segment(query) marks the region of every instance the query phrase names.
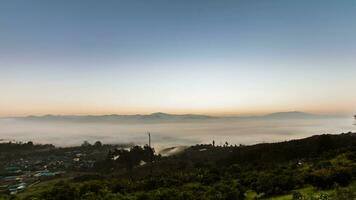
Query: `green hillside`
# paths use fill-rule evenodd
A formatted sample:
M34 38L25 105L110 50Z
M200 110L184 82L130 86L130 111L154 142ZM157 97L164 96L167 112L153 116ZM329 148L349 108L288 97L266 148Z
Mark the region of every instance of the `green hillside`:
M354 199L356 188L356 133L346 133L338 135L320 135L298 140L277 143L250 145L252 146L237 146L226 144L222 146L216 146L212 144L204 144L192 146L175 155L164 157L154 154L154 150L147 146L142 147L134 146L130 150L117 148L109 149L107 155L96 160L92 168L68 170L63 176L42 182L14 195L4 194L2 198L7 199L105 199L160 199L164 200L207 199L334 199ZM82 146L81 148L90 148L95 148Z

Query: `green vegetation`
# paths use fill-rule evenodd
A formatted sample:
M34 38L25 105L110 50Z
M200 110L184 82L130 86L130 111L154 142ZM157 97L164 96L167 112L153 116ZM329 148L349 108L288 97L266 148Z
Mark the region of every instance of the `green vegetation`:
M111 149L104 158L96 161L93 167L81 173L73 170L69 178L50 182L43 182L17 195L4 195L3 199L33 199L64 200L100 199L105 200L116 199L139 200L144 199L153 200L160 199L164 200L215 199L220 200L259 199L288 199L293 200L340 199L356 199L356 132L337 135L323 135L285 142L244 146L232 146L227 143L223 146L217 146L209 144L193 146L176 155L165 157L155 154L153 149L147 146L142 147L134 146L130 150L120 149Z

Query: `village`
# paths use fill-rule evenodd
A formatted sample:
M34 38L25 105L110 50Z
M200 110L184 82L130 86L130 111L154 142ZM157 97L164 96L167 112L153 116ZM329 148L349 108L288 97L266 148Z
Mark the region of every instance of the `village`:
M77 147L57 148L39 145L35 145L21 144L16 144L2 143L0 146L4 146L4 145L16 147L16 151L14 150L10 152L0 152L0 193L13 194L23 191L27 188L37 184L43 181L65 176L69 173L84 172L93 168L96 161L100 159L104 159L109 151L120 147L117 145L102 145L99 141L92 145L87 142L84 142L83 145Z

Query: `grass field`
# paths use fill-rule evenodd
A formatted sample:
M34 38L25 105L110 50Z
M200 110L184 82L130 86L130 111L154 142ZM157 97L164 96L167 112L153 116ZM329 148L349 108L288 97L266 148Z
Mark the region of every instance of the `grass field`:
M23 192L17 194L16 196L20 198L20 199L25 197L27 196L31 196L40 193L44 191L50 187L51 187L57 183L61 181L65 181L70 179L72 178L64 177L62 178L58 178L56 179L39 182L39 183L29 187Z
M336 196L336 189L324 190L318 190L318 189L311 186L309 186L304 188L296 190L295 191L305 196L312 197L316 199L320 199L318 198L323 195L332 196ZM290 194L285 194L285 195L270 197L266 198L262 198L260 199L269 200L292 200L293 198L293 192L288 193ZM262 195L258 195L256 192L252 191L248 191L245 195L246 195L246 199L249 200L259 199L261 196ZM346 187L340 188L343 189L348 189L352 191L356 191L356 182L353 182L353 183ZM354 198L355 200L356 198L356 197Z

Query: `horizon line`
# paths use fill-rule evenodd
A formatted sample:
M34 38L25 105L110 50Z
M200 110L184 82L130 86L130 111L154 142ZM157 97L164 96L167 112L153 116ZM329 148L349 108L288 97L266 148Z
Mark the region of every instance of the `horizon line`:
M162 111L147 113L123 114L116 113L106 114L48 114L34 114L24 115L4 116L0 116L0 118L15 118L34 117L42 117L51 116L58 117L75 116L79 117L94 116L100 117L101 116L147 116L157 114L178 115L178 116L183 115L195 115L213 117L250 117L263 116L278 113L301 113L314 115L329 116L346 116L350 114L348 113L317 113L294 110L292 111L284 111L266 112L258 114L230 114L232 115L226 114L228 115L220 114L220 115L196 113L182 113L182 114L170 112L160 112Z

